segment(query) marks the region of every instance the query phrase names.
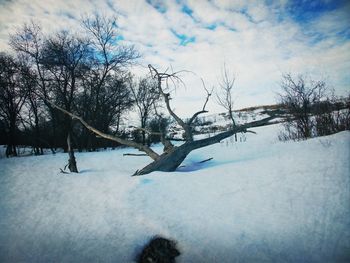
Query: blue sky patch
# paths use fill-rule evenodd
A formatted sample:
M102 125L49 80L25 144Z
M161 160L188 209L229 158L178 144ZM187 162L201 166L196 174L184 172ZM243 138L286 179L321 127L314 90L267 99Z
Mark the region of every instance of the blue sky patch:
M180 40L179 45L184 46L188 45L187 44L195 42L196 38L194 36L190 37L184 34L181 34L177 32L173 29L171 29L171 32Z
M161 13L165 13L167 10L166 6L164 5L163 1L151 0L147 0L145 1L149 4L159 12Z
M118 45L119 43L118 42L125 40L124 36L120 34L115 37L114 38L112 42L114 45Z
M345 4L345 1L339 0L324 1L316 0L304 1L306 0L294 0L289 2L287 6L287 13L296 21L300 23L305 23L309 22L325 13L332 11L336 9Z
M186 14L192 17L193 11L193 10L186 5L183 5L181 11Z
M246 17L250 22L255 23L257 22L253 19L253 18L248 12L247 8L243 8L239 10L239 14L240 13Z
M345 40L343 41L347 40L346 41L350 39L350 29L349 27L347 28L342 30L336 33L336 34L340 41L341 40Z
M205 27L205 28L211 30L215 30L217 27L218 26L214 23L206 26Z

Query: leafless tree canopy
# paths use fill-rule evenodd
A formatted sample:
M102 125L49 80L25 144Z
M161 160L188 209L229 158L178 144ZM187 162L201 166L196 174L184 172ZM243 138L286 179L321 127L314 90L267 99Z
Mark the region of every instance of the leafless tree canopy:
M283 92L279 95L280 101L286 109L288 113L290 118L288 123L295 126L296 137L307 138L312 136L312 120L311 116L312 106L321 101L325 96L326 89L326 85L324 81L307 81L305 76L300 75L295 79L289 74L285 74L282 79L281 88ZM291 128L289 126L289 131Z
M235 121L232 114L233 110L234 103L233 96L233 90L235 81L235 77L233 76L229 76L229 73L225 65L224 67L221 80L219 84L219 90L216 96L217 103L227 110L230 118L234 126L235 126Z
M0 116L4 121L5 127L8 132L9 142L8 146L6 150L6 155L8 156L12 155L17 156L16 145L16 140L18 128L20 112L26 100L31 83L28 81L27 74L27 70L24 65L22 65L12 56L0 53Z
M224 67L221 80L219 84L219 90L217 94L216 95L216 99L217 103L225 109L227 110L228 114L234 128L236 125L236 123L233 116L233 105L234 107L233 90L235 81L235 77L234 76L230 76L228 71L226 67L226 65L224 65ZM237 142L237 136L235 133L235 139Z
M332 134L350 128L350 113L348 104L348 100L342 101L333 94L330 89L323 80L319 81L315 81L305 76L300 75L294 78L291 74L285 74L282 78L281 88L282 92L279 96L281 102L287 112L287 116L283 125L286 130L279 135L281 140L291 140L306 139L312 137Z
M48 121L44 120L40 124L39 116L49 115L52 129L52 137L45 142L54 147L58 144L62 145L66 141L65 150L69 151L69 167L71 171L77 172L72 143L90 145L96 138L90 134L78 129L67 115L62 114L52 103L69 112L73 112L86 118L93 125L106 132L114 125L119 126L121 114L132 107L131 94L126 84L127 74L126 67L132 64L139 55L133 46L127 46L118 42L118 30L115 18L105 18L97 15L85 18L82 23L84 34L73 34L68 29L49 35L43 34L40 27L33 22L26 24L11 36L10 44L14 51L27 62L32 78L35 82L35 88L31 90L31 111L37 118L37 132L35 137L41 137L39 126L44 127ZM45 107L35 107L41 104L33 98L38 95L44 103ZM46 111L49 114L41 114ZM79 137L75 135L81 133Z
M129 87L131 91L133 100L136 108L139 115L140 121L140 128L142 135L142 143L145 144L146 142L146 126L151 114L155 113L156 105L157 101L161 98L157 88L157 84L152 78L146 77L140 79L138 83L133 83L131 78L130 80Z

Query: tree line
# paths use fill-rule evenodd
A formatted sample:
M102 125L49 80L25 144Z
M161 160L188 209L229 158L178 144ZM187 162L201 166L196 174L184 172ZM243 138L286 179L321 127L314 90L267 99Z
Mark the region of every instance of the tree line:
M130 73L129 66L135 64L140 55L133 45L122 45L119 40L118 27L115 18L107 18L95 15L81 20L81 35L65 30L49 35L43 33L39 25L33 22L26 24L10 37L11 53L0 52L0 122L1 144L7 145L6 156L18 156L17 145L24 145L33 147L34 154L38 155L43 154L43 148L50 148L53 152L58 148L62 148L72 154L72 163L74 158L73 148L91 151L99 147L116 146L120 144L96 137L92 132L84 128L62 112L53 107L51 103L80 116L90 124L103 132L125 137L130 136L121 129L121 125L124 115L133 108L137 108L140 118L140 128L145 129L149 122L153 108L152 104L160 98L154 91L156 83L148 77L138 79ZM145 144L160 138L146 136L145 131L137 130L132 135L136 140ZM74 162L71 164L74 171Z
M280 141L293 140L300 140L320 136L330 135L345 130L350 130L350 94L346 97L337 97L324 80L320 80L316 81L307 76L303 75L293 76L289 73L282 76L281 89L282 91L279 95L279 102L284 109L286 113L283 124L284 130L280 132L279 137Z

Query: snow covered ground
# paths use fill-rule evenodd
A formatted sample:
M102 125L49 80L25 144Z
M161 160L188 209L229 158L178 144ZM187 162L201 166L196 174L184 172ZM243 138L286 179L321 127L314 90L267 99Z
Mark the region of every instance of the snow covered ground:
M134 171L141 168L151 160L146 157L123 157L123 153L136 151L129 149L92 153L77 153L79 174L61 174L58 169L64 166L68 157L64 154L0 159L0 262L132 262L145 244L153 235L160 235L177 240L181 254L177 262L350 262L350 132L346 131L330 136L303 141L282 143L277 141L278 124L254 129L258 134L248 134L245 142L234 143L232 139L194 152L185 160L184 167L173 173L156 172L142 177L131 177ZM200 160L214 157L211 161L199 164Z

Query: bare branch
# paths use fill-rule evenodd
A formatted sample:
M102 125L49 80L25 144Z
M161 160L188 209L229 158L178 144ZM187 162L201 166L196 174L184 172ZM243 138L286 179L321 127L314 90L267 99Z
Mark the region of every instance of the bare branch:
M192 125L193 121L198 117L198 115L209 112L206 110L205 109L210 97L212 94L214 88L209 92L205 85L205 84L202 78L201 78L203 86L203 87L205 90L207 94L207 96L204 104L202 110L195 113L190 119L187 123L189 126Z
M214 87L212 87L212 89L209 93L209 91L206 87L203 79L201 77L202 85L203 83L203 88L204 88L207 94L206 100L203 106L202 111L205 111L205 109L210 97L211 96L214 89Z
M209 161L213 159L213 157L206 159L199 162L200 163L204 163Z
M148 146L137 143L133 141L127 140L114 136L104 133L91 126L80 117L56 105L50 101L46 100L51 106L70 116L72 119L76 119L82 123L87 129L102 137L103 138L114 141L127 146L133 147L141 151L145 152L148 156L154 160L157 160L160 156L150 148Z
M177 73L168 74L166 73L159 73L153 66L149 64L148 66L153 77L154 78L156 79L158 83L157 87L159 92L162 96L164 99L166 106L167 109L169 113L184 130L186 136L186 140L191 141L193 141L193 136L191 130L191 128L171 109L170 104L170 93L165 93L162 87L162 81L165 80L171 79L176 79L180 80L178 76L176 75Z
M136 154L128 153L124 153L123 156L147 156L147 154Z

